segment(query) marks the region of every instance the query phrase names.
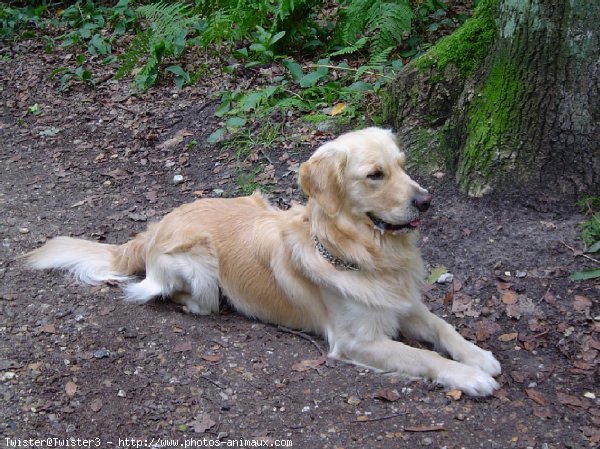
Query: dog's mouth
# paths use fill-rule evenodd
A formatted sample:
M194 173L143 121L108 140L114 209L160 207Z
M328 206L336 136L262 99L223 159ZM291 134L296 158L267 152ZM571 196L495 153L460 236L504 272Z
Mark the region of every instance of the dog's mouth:
M420 219L416 218L408 222L400 224L395 224L389 223L377 217L370 212L366 214L373 223L376 230L383 234L386 231L394 233L392 234L402 233L406 233L416 229L420 223Z

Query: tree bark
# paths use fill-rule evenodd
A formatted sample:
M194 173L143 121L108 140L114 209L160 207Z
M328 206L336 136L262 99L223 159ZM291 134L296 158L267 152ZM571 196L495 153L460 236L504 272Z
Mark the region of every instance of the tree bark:
M491 191L537 186L560 192L600 194L600 39L599 35L600 3L596 0L482 0L471 18L452 35L443 39L429 51L411 64L392 82L388 90L385 111L386 119L394 125L401 143L417 165L433 168L449 168L453 170L462 189L477 197Z

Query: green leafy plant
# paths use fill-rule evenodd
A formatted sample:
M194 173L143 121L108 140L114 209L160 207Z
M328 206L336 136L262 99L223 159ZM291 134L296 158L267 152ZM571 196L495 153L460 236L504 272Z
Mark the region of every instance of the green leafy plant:
M214 43L226 42L235 43L245 40L254 41L252 35L259 27L267 31L273 36L279 35L277 41L271 44L277 44L277 51L284 51L299 43L301 36L303 44L310 41L307 37L314 37L318 34L319 28L312 14L325 2L321 0L281 0L277 1L261 0L196 0L196 7L200 14L206 18L206 27L200 39L204 46Z
M255 179L261 170L261 166L255 166L248 170L239 170L236 180L242 194L245 195L249 195L253 193L256 189L260 187L260 183Z
M246 48L246 47L236 51L236 55L253 59L245 66L249 68L262 63L275 61L277 59L282 59L276 53L275 46L285 35L286 31L281 31L275 34L265 29L258 25L255 32L252 33L253 43Z
M68 7L62 12L61 21L68 27L69 31L62 36L62 46L66 47L78 44L84 42L88 42L88 50L92 55L101 54L105 55L110 53L112 49L108 42L100 32L107 25L106 16L106 7L99 6L92 0L87 0L84 2L78 1Z
M581 225L581 239L585 245L583 253L592 254L600 253L600 197L586 197L576 203L585 210L584 211L589 218L584 221ZM575 272L569 278L573 280L583 280L596 278L600 278L600 268L591 270ZM600 265L600 261L589 256L585 256L589 259L594 261Z
M73 81L78 81L89 86L93 86L94 84L92 77L91 71L84 66L85 60L86 59L84 55L78 55L76 58L76 68L68 67L60 67L52 71L49 77L51 80L60 74L60 90L63 91L68 89Z
M31 37L35 34L28 31L29 28L44 28L44 23L41 17L48 7L45 3L37 6L28 5L22 8L13 8L4 4L0 4L0 39L14 39L19 38Z
M148 23L148 28L138 31L128 48L119 58L122 64L115 76L118 80L131 73L137 67L141 65L134 78L135 84L139 89L144 90L153 85L158 80L160 64L164 58L181 56L186 47L188 34L192 28L200 23L200 17L192 13L189 5L178 3L167 3L162 1L156 3L144 5L137 8L136 13ZM167 69L175 75L177 84L181 86L190 82L192 77L179 66L171 66Z
M401 43L404 33L411 31L411 21L415 16L409 3L405 0L388 1L376 0L347 0L341 3L346 7L340 11L341 19L338 25L339 40L348 46L346 50L352 50L359 42L362 47L368 42L363 38L367 37L372 54L376 54L384 51Z

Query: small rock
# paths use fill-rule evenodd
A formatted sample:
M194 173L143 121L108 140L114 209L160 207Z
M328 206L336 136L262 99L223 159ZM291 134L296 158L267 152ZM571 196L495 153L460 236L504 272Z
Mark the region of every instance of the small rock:
M353 405L357 405L361 403L361 401L358 397L354 396L350 396L347 401L348 404Z
M339 131L339 125L337 121L335 120L326 120L321 122L317 125L317 129L319 132L328 133L333 133L337 132L338 129Z
M19 228L19 233L22 234L27 234L31 231L27 228L23 227L24 228Z
M0 377L0 381L3 381L10 380L16 377L16 373L11 371L7 371L7 372L1 374Z
M436 281L437 283L442 284L447 283L451 283L454 279L454 275L450 273L442 273L444 274L440 275Z
M173 183L177 185L182 183L184 182L184 178L183 175L174 175L173 179Z
M117 395L118 397L122 397L122 398L126 397L126 392L124 390L120 389L119 388Z
M106 358L110 356L110 351L106 349L101 349L94 352L93 355L96 359Z
M77 391L77 386L74 382L70 381L65 385L65 390L66 394L70 397L74 396Z
M99 412L102 408L103 404L101 400L99 399L95 399L91 401L90 405L90 409L95 412Z
M527 276L527 273L528 272L524 271L517 270L515 276L518 278L523 278Z
M589 399L596 399L596 395L592 392L586 392L585 394L584 392L584 397L588 398Z
M424 437L422 441L422 445L427 446L433 444L433 439L429 437Z

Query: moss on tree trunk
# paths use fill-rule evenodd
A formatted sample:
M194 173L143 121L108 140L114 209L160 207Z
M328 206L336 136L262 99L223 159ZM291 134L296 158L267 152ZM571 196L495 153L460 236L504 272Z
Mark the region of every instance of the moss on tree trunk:
M452 35L443 39L428 52L405 69L389 87L385 110L386 119L394 124L402 144L416 164L432 169L445 167L453 170L462 189L477 197L494 189L509 189L537 185L557 191L600 193L600 152L598 134L600 127L600 69L598 24L600 20L600 2L589 0L482 0L471 19Z

